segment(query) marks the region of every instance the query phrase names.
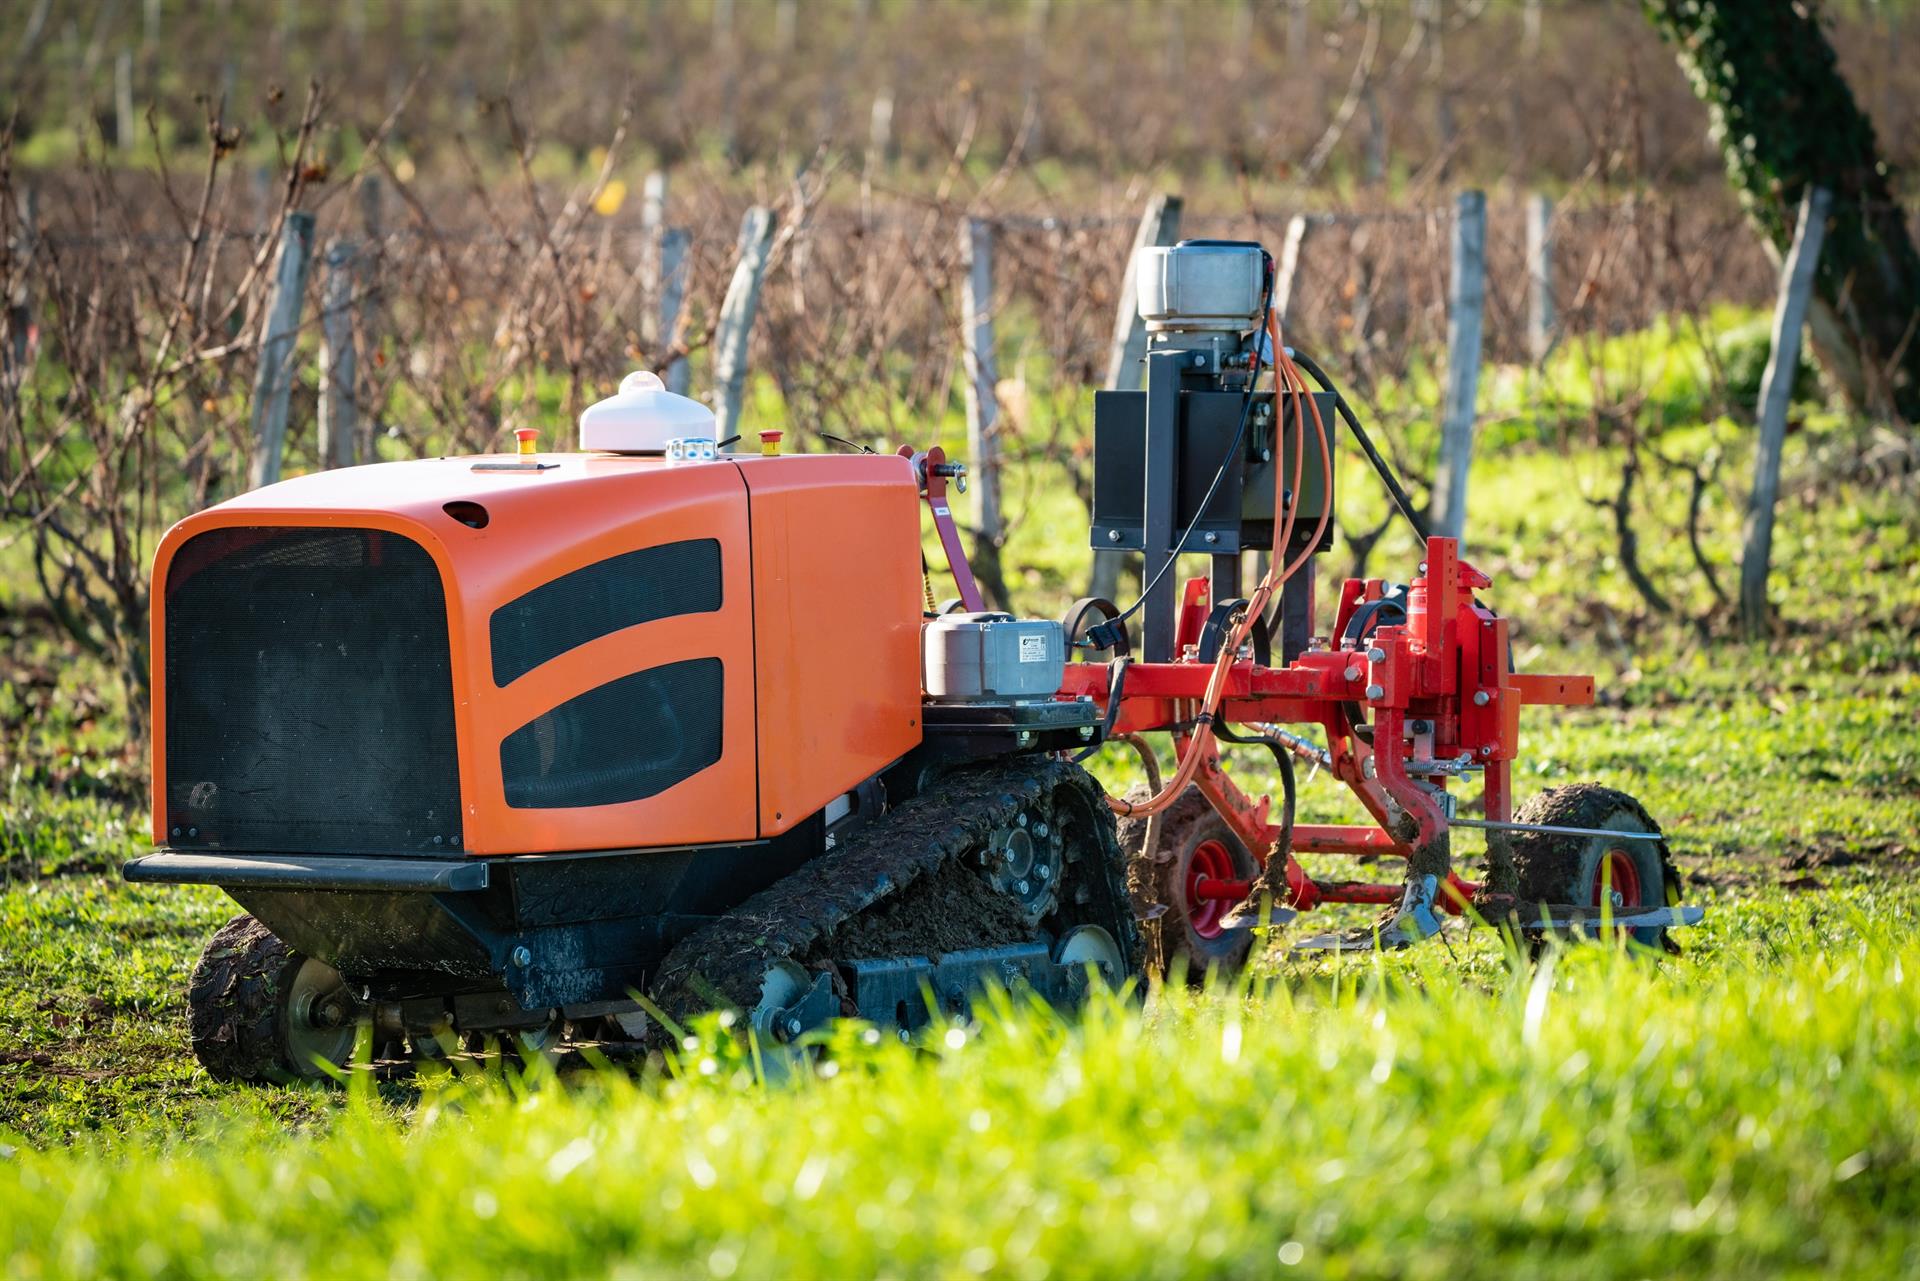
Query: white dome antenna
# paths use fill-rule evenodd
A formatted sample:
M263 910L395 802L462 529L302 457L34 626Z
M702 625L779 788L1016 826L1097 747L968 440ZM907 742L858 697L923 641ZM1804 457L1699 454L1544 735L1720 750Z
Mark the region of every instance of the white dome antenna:
M701 402L667 391L661 377L649 371L636 371L624 377L615 396L594 403L582 413L579 421L581 449L590 452L665 454L671 442L691 438L716 439L715 413Z

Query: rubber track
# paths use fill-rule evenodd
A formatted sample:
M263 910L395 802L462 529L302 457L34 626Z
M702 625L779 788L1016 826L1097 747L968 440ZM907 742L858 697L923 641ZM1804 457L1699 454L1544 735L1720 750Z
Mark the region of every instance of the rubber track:
M1130 972L1137 972L1139 954L1113 822L1097 783L1083 769L1059 759L1026 757L1014 763L953 772L831 849L678 943L663 962L653 987L662 1009L676 1019L715 1008L749 1008L758 1000L762 978L775 960L800 958L844 923L982 846L992 832L1065 786L1084 791L1101 837L1098 862L1108 883L1094 891L1112 905L1111 920ZM1070 903L1055 912L1075 913Z

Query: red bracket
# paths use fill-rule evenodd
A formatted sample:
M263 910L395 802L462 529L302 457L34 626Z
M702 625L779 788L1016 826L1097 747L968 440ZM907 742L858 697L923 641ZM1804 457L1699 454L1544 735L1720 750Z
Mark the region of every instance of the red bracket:
M942 448L936 444L923 453L914 451L911 446L902 446L897 453L910 460L920 484L920 492L930 510L964 609L968 612L983 612L985 606L964 551L947 497L948 477L965 477L964 466L948 462Z

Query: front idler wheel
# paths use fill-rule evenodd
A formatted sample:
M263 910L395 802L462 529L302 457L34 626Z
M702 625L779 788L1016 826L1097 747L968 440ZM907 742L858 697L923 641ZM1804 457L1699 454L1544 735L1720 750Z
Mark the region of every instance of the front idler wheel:
M325 1079L352 1059L358 1026L367 1013L337 970L318 959L295 951L249 914L234 918L211 938L196 965L189 984L190 1033L195 1056L213 1078L223 1081L284 1081Z

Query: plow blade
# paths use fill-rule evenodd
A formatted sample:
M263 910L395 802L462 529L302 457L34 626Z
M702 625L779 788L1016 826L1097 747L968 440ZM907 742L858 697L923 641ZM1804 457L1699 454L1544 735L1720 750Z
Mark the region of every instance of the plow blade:
M1528 935L1586 933L1605 928L1626 929L1667 928L1697 925L1704 919L1704 907L1676 904L1670 907L1624 909L1603 915L1599 909L1574 907L1549 907L1539 920L1521 925L1521 932Z
M1605 912L1597 908L1548 904L1537 919L1518 925L1518 932L1529 939L1593 937L1602 931L1674 928L1697 925L1704 919L1704 907L1688 905L1623 909ZM1323 932L1295 942L1289 950L1298 953L1325 952L1339 953L1401 950L1436 935L1439 929L1424 930L1425 921L1404 911L1378 927Z

